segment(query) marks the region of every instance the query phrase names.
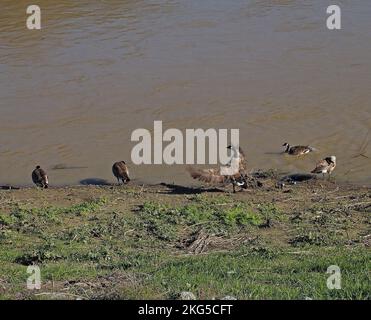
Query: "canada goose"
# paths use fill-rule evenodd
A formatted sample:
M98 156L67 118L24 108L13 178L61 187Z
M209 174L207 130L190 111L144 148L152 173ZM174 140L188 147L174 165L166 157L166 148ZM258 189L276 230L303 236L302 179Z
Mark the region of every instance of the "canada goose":
M125 184L129 182L130 181L129 172L128 168L124 160L113 164L112 169L112 171L114 175L117 179L118 180L118 184L120 184L120 180Z
M232 149L233 153L232 157L228 165L213 169L198 169L191 167L187 167L187 169L193 179L196 179L207 183L232 184L234 193L236 192L235 187L237 185L245 189L247 188L247 182L246 180L247 176L245 172L246 168L246 161L245 156L241 148L238 149L232 146L228 146L227 149Z
M237 149L230 145L226 148L233 151L232 160L233 158L233 157L239 160L239 171L244 171L244 173L247 169L247 161L244 153L241 147L239 147L238 153L237 151L236 153ZM231 164L231 163L232 162L228 163Z
M45 171L38 165L33 171L32 174L32 180L36 186L43 188L48 188L48 177Z
M326 157L326 158L317 163L317 165L315 169L310 172L313 173L318 174L322 173L324 178L326 173L328 174L329 178L333 170L335 169L336 165L336 157L334 156L329 156L331 157Z
M284 147L286 148L284 152L284 153L288 153L290 155L296 155L294 156L304 155L311 152L315 151L315 148L314 148L310 146L291 146L287 143L284 143L283 146Z

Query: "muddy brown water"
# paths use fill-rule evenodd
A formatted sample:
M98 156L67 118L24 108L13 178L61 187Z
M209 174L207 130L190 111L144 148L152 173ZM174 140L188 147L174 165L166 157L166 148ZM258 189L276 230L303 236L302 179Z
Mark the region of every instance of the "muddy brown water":
M371 125L371 4L364 0L336 0L342 9L342 31L329 31L326 27L326 8L331 1L305 0L226 0L82 1L34 1L42 9L42 31L28 31L25 26L27 1L2 0L0 6L0 184L30 185L30 173L37 163L49 171L51 184L60 185L95 180L113 182L111 166L114 161L130 159L131 148L135 145L130 140L131 131L138 128L153 128L153 120L163 120L165 128L240 128L240 144L245 150L251 168L276 168L289 172L308 172L322 156L337 155L338 167L335 172L338 181L371 184L371 133L367 136ZM193 183L182 166L150 165L146 166L131 166L132 175L138 180L151 183L163 181L188 184ZM311 144L319 150L315 153L300 159L283 156L281 145L286 141L292 144Z

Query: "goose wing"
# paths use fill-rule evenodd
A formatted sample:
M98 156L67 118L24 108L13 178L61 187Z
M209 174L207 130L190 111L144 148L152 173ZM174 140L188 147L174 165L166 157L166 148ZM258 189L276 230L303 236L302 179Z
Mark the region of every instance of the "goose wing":
M324 159L317 163L316 167L315 169L310 172L312 173L321 173L328 170L329 166L329 163Z
M228 180L226 175L221 175L220 173L220 169L197 169L192 167L188 167L187 170L190 174L193 179L196 179L203 182L210 183L224 183Z
M42 186L47 186L48 184L48 177L46 173L43 169L39 168L37 169L35 169L32 173L32 180L34 183L34 184Z
M40 183L41 179L41 177L38 170L36 168L34 171L33 169L32 176L32 180L34 184L36 184Z
M123 161L114 163L112 170L112 171L115 177L123 179L130 180L128 167L126 165Z
M242 149L240 148L239 147L240 161L240 172L246 172L247 168L247 162L246 157Z
M203 182L210 183L220 183L222 184L230 182L236 179L241 179L241 173L245 173L247 166L247 162L243 150L239 147L239 159L233 158L232 159L228 166L221 166L220 168L206 169L197 169L190 166L187 169L193 179L196 179Z
M295 147L291 147L289 153L295 155L300 155L308 153L312 151L312 148L308 146L293 146Z

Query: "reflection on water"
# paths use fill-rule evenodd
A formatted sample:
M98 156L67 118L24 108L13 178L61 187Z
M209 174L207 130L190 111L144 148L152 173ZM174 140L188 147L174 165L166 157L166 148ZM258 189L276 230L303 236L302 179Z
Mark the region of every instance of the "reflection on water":
M30 172L37 163L48 168L53 184L77 183L91 177L112 181L111 164L118 160L129 160L132 146L130 135L135 128L152 128L154 120L163 120L166 127L187 128L240 128L242 147L246 150L251 168L280 168L287 171L309 171L321 156L334 154L338 157L337 180L371 183L371 144L367 135L371 127L371 34L371 6L364 0L338 0L343 12L343 31L330 31L325 28L326 5L316 0L233 0L164 0L142 1L127 0L81 1L37 1L42 10L42 31L28 31L25 26L27 1L2 0L0 17L0 183L28 184ZM132 168L132 173L137 179L148 182L192 183L181 166L143 166ZM319 149L318 153L299 160L277 154L285 141L294 144L310 144ZM60 163L79 168L74 170L50 170Z

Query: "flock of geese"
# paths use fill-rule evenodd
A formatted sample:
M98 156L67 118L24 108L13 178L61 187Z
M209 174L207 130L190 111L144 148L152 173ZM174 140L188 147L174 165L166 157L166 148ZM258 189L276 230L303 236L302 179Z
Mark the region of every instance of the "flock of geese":
M242 189L247 189L248 185L247 179L248 177L245 153L241 148L237 149L232 146L227 147L233 151L232 158L227 167L222 166L218 169L196 169L192 167L188 167L188 171L192 178L208 183L232 184L233 188L233 192L236 192L235 188L238 186ZM314 174L322 174L324 178L327 173L329 178L336 165L336 156L329 156L318 162L315 168L310 172ZM302 156L314 151L316 151L316 149L310 146L290 146L287 142L282 145L285 149L284 153L293 156ZM235 170L233 174L225 174L232 165L236 169L236 164L237 162L237 170Z
M235 188L238 186L242 189L246 189L248 185L247 182L248 175L247 170L247 164L245 155L242 149L231 146L227 146L232 152L232 157L230 161L227 165L218 168L200 169L189 167L187 169L193 179L212 184L232 184L233 188L233 192L236 192ZM336 156L330 156L319 161L314 169L310 173L317 174L322 174L324 178L327 173L329 178L336 166ZM126 184L130 181L128 165L124 161L114 162L111 170L119 183ZM32 172L32 180L37 187L44 188L48 188L49 184L47 173L38 165ZM310 146L290 146L287 142L282 145L285 149L284 153L293 156L302 156L314 151L316 151L316 149Z

